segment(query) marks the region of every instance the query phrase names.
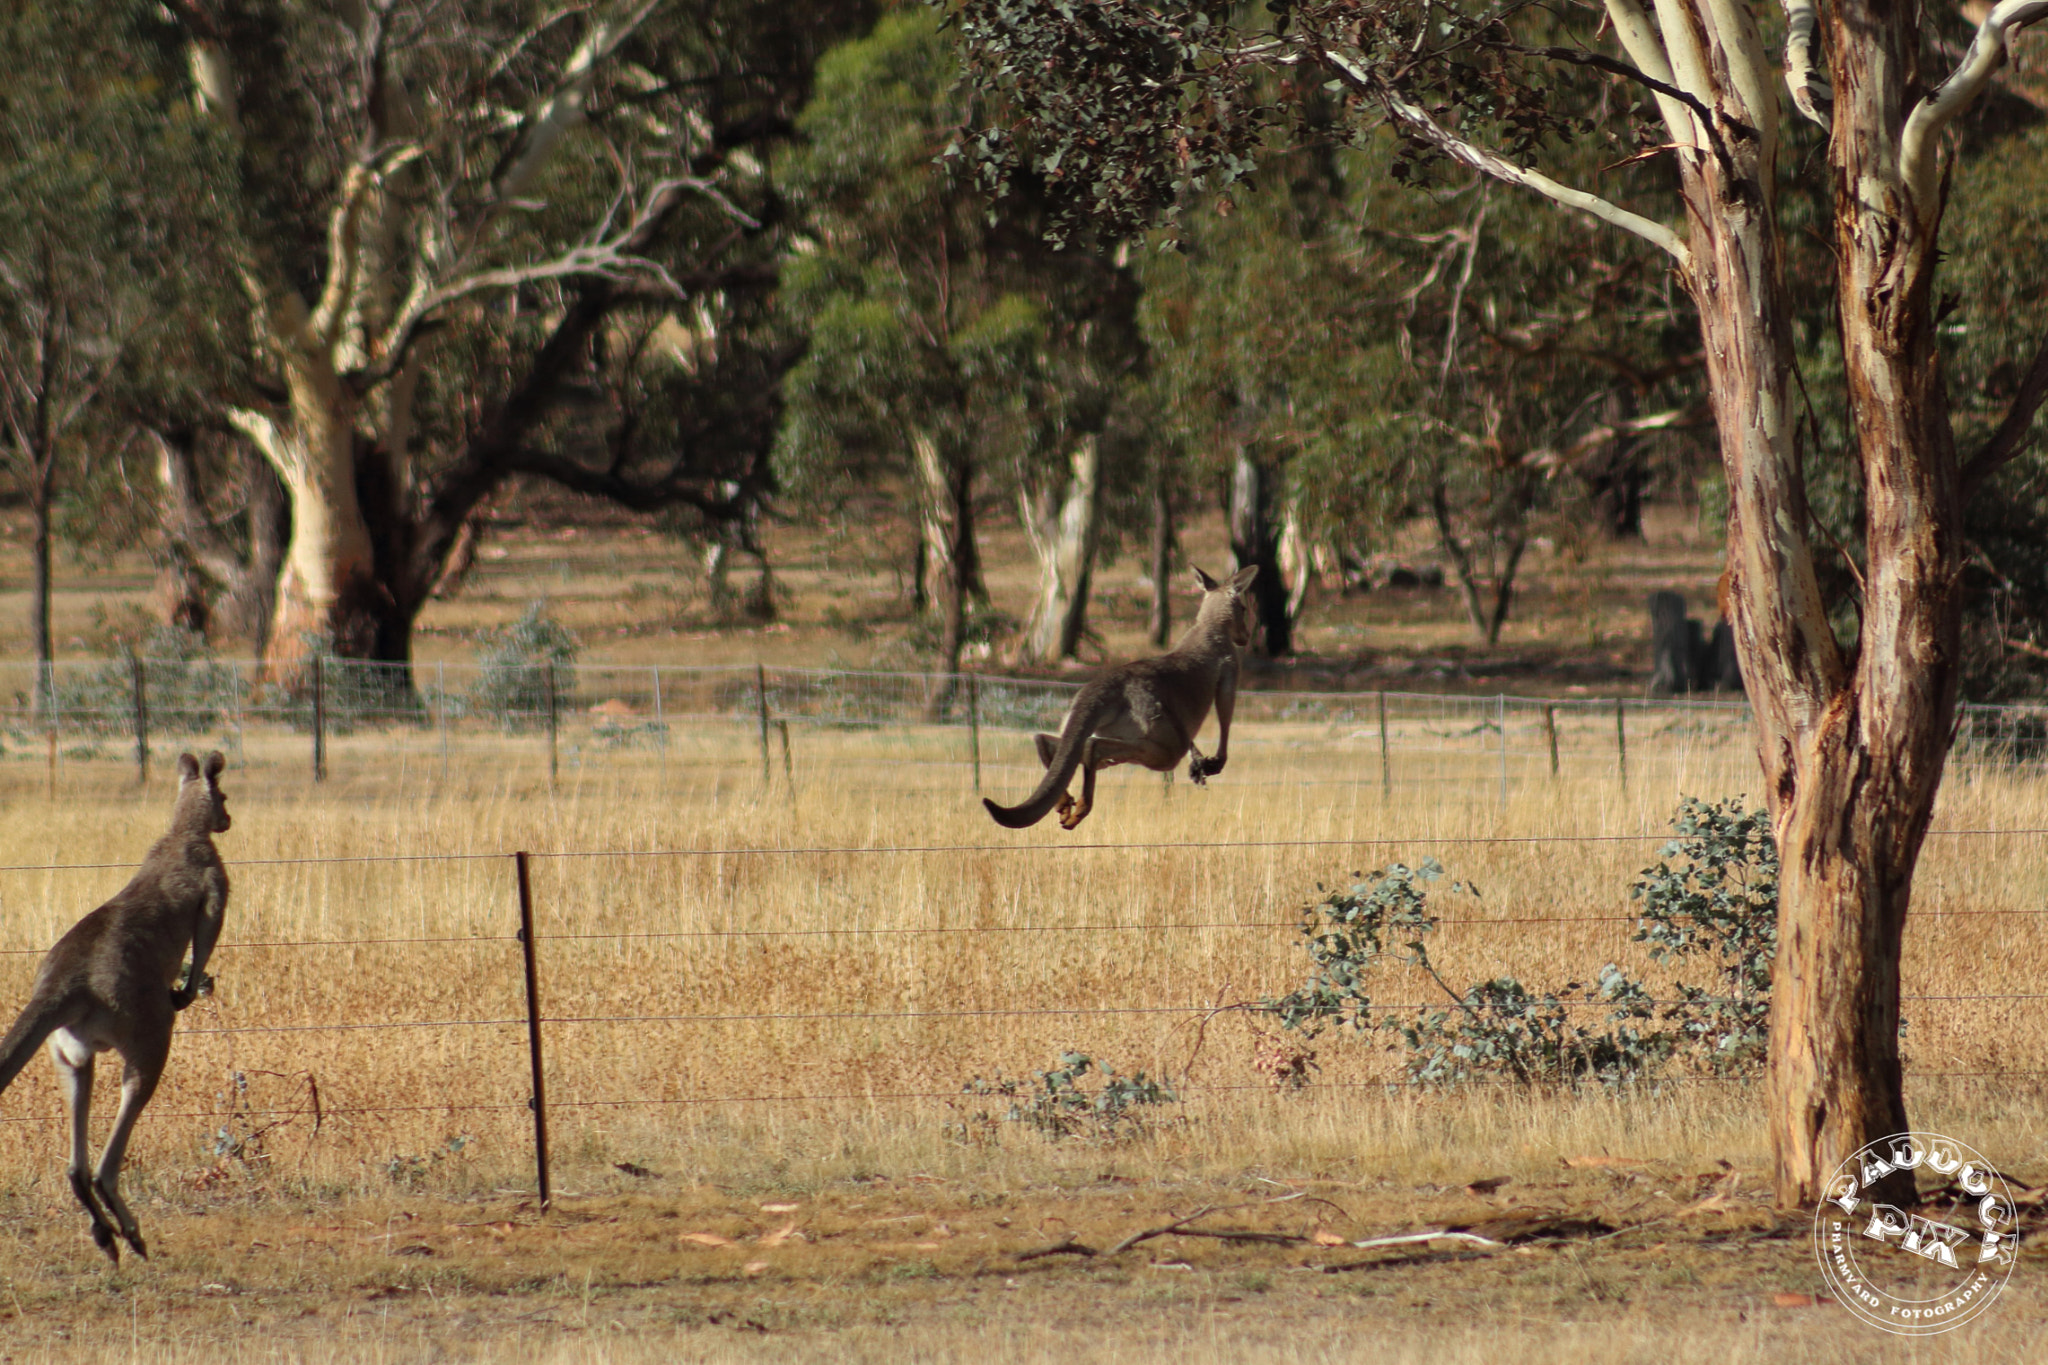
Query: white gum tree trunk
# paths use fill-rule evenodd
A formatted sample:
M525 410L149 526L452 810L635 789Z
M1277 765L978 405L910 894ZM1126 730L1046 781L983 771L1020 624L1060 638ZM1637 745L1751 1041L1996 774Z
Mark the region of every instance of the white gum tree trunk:
M1019 490L1019 510L1039 565L1039 592L1026 627L1019 658L1035 662L1051 662L1074 657L1083 638L1093 564L1099 536L1099 491L1101 464L1099 441L1092 434L1078 441L1067 459L1063 478L1056 484Z

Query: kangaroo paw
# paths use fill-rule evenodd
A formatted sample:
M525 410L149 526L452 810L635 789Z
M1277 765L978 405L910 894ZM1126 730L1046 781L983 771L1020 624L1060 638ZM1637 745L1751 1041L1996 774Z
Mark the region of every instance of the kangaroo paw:
M1189 779L1196 785L1206 785L1207 778L1214 769L1211 765L1211 761L1197 751L1192 751L1188 769Z
M90 1229L94 1244L118 1267L120 1256L113 1227L103 1221L95 1220Z
M1060 821L1061 827L1066 830L1071 830L1078 826L1087 815L1090 808L1070 803L1069 808L1062 810Z
M148 1260L148 1252L137 1222L129 1208L115 1193L95 1179L92 1187L102 1203L112 1216L122 1237L140 1258Z

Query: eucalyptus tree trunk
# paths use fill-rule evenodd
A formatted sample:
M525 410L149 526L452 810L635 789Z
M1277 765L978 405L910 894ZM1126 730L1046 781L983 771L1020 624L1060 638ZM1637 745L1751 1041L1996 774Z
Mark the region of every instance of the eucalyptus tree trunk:
M1171 635L1172 615L1169 582L1175 545L1174 512L1172 492L1163 463L1156 471L1152 495L1152 529L1149 561L1152 593L1147 636L1155 648L1166 648Z
M1029 661L1050 662L1074 657L1084 634L1093 561L1099 536L1100 447L1097 438L1091 434L1078 441L1070 455L1062 481L1019 490L1019 511L1039 565L1039 593L1026 627L1019 657Z
M1261 653L1274 659L1293 653L1292 618L1289 609L1289 595L1279 564L1278 473L1255 459L1249 447L1239 446L1233 463L1229 527L1235 569L1257 566L1260 570L1252 585L1258 616L1257 638Z
M1960 628L1960 480L1929 309L1939 191L1902 175L1901 139L1919 51L1916 21L1905 9L1849 0L1831 8L1834 107L1829 158L1836 178L1836 250L1841 336L1867 501L1864 586L1857 646L1847 655L1837 643L1814 572L1803 471L1796 444L1792 320L1772 191L1777 97L1762 69L1760 41L1745 10L1700 9L1705 51L1678 55L1678 81L1723 119L1712 155L1697 147L1681 158L1692 248L1687 285L1700 310L1713 402L1729 489L1729 584L1737 646L1757 717L1759 751L1781 859L1779 953L1775 968L1767 1096L1779 1205L1810 1208L1837 1167L1865 1144L1907 1128L1898 1040L1901 942L1913 876L1943 769L1957 695ZM1915 1202L1911 1173L1894 1172L1868 1193L1904 1206Z
M946 680L930 705L933 714L942 714L950 701L965 642L968 605L979 587L978 556L974 532L972 455L959 442L920 428L910 433L914 464L922 486L920 515L928 583L936 581L936 592L927 594L939 612L939 670Z

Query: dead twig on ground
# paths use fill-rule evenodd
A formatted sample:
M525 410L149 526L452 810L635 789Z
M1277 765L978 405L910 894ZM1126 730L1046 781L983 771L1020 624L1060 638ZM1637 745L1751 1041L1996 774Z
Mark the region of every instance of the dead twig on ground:
M1019 1263L1061 1254L1073 1254L1085 1257L1091 1257L1098 1254L1095 1249L1080 1242L1070 1236L1056 1244L1042 1248L1016 1253L1014 1259Z

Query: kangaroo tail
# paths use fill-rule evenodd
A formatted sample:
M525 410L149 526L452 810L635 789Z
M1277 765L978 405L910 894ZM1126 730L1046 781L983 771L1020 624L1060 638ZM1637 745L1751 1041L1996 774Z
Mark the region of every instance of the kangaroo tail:
M32 1059L53 1032L64 1023L61 1010L52 1007L55 1001L33 998L0 1042L0 1091L4 1091Z
M1093 698L1078 698L1063 727L1052 761L1037 788L1021 803L1007 808L985 797L982 802L994 820L1006 828L1019 829L1033 826L1051 812L1063 794L1081 760L1082 746L1093 732L1095 706L1083 704Z

